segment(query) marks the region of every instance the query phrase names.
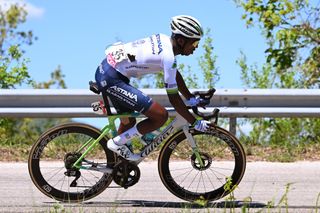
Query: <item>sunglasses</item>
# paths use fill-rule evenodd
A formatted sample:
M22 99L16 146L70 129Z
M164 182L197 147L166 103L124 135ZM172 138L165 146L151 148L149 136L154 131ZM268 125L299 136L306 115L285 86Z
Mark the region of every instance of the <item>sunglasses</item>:
M194 48L197 48L199 43L199 40L197 40L193 42L192 45Z

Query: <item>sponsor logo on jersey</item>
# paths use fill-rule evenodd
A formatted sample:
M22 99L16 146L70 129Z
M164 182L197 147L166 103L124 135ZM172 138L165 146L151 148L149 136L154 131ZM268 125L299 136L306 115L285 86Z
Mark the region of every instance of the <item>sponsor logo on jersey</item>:
M107 82L104 80L105 81L101 81L100 83L102 87L106 87L107 86Z
M161 41L160 36L160 34L157 34L156 37L158 45L158 50L159 48L158 54L160 54L163 50Z
M155 46L155 42L153 36L150 37L151 42L152 54L155 54L153 55L157 54L159 55L163 50L162 43L160 38L160 34L156 34L155 36L156 38L157 48L157 52L156 54Z
M132 46L136 47L137 46L145 43L145 40L141 39L142 40L137 40L133 42L132 41Z
M101 63L99 66L99 72L102 74L104 74L103 65Z
M140 69L146 69L150 68L146 66L134 65L129 65L131 66L127 66L124 68L129 69L133 68Z
M177 68L177 63L175 58L173 65L172 64L172 68L176 69L174 68Z

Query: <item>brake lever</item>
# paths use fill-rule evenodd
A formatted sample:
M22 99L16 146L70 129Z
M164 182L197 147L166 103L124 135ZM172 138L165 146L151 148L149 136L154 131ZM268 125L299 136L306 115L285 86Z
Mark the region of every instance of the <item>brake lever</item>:
M198 96L203 99L210 100L214 94L216 90L217 89L212 88L207 91L196 91L192 93L196 96Z
M195 107L191 107L191 108L195 114L201 117L205 120L210 120L214 119L214 124L217 125L218 121L219 114L220 110L217 108L214 109L211 114L206 114L198 111L198 107L194 106Z
M211 114L207 114L200 112L199 113L198 106L193 106L191 108L195 114L201 117L206 120L212 120L210 119L214 118L214 124L217 125L218 121L219 109L215 108ZM198 96L206 101L208 101L208 105L210 103L210 99L211 99L216 90L213 88L212 88L207 91L196 91L192 93L196 96Z

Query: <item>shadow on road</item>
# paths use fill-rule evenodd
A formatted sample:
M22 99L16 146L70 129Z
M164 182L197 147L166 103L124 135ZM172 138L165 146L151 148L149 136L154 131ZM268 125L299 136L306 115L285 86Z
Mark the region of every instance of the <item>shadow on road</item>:
M158 201L136 200L116 200L113 202L86 202L80 203L80 206L84 208L127 208L165 208L188 209L205 209L210 208L233 209L237 208L256 209L260 209L264 208L271 209L278 209L280 212L282 208L287 210L290 209L299 209L303 210L310 209L317 209L320 207L314 206L269 206L266 204L259 202L252 201L248 202L240 201L231 201L211 202L204 206L198 204L186 202L172 202ZM64 208L68 208L79 207L79 204L75 205L70 203L60 203ZM55 202L44 202L46 207L56 206L58 204Z
M175 208L189 208L193 209L210 208L239 208L243 207L252 208L261 208L266 207L266 204L265 204L257 202L231 201L225 201L208 203L207 205L203 206L195 203L181 202L168 202L156 201L136 200L117 200L114 202L87 202L83 203L83 205L88 206L94 206L123 207L154 207Z

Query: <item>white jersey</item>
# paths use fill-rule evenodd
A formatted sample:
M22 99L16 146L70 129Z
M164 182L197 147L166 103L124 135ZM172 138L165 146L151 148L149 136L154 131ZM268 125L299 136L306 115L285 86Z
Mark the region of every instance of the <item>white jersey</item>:
M156 34L149 37L132 42L126 43L117 43L107 48L105 52L106 54L108 63L118 71L125 76L129 78L132 77L138 77L145 74L155 73L159 72L163 70L164 74L164 81L167 91L171 93L177 93L177 87L176 78L177 66L176 59L173 52L173 47L169 36L162 34Z

